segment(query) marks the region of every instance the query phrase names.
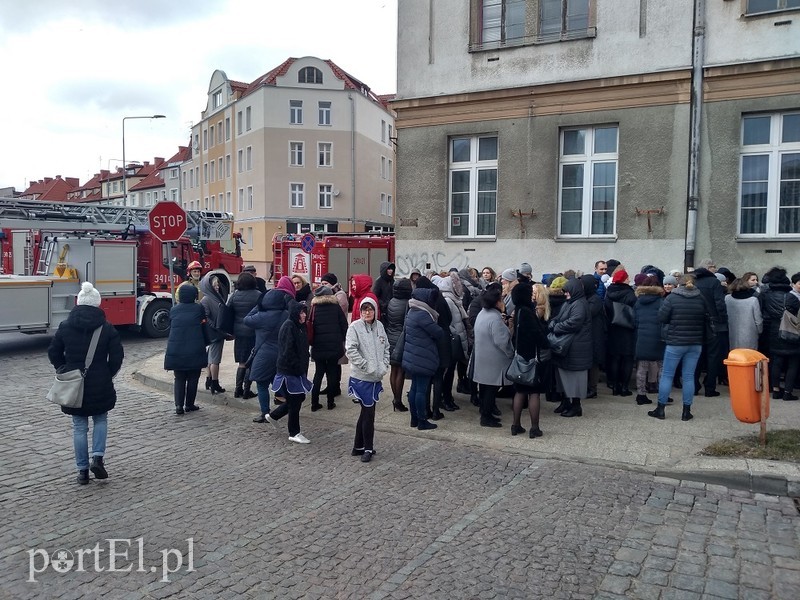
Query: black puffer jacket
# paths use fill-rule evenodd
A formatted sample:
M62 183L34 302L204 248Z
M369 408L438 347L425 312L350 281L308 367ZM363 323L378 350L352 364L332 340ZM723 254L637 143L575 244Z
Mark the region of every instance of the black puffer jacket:
M394 276L395 264L390 262L382 262L380 266L380 275L373 284L372 291L378 300L379 304L380 320L385 324L386 321L385 316L388 305L392 297L393 293ZM392 276L387 273L388 269L392 269Z
M388 304L386 312L386 318L384 324L390 347L390 354L394 349L396 344L403 329L408 308L408 301L410 300L412 292L412 285L410 280L405 278L395 280L393 288L393 296Z
M120 369L124 358L124 353L117 330L106 321L105 314L99 307L80 305L74 307L65 321L61 321L48 349L48 357L52 365L57 369L63 366L68 370L84 366L93 333L99 327L103 327L99 338L94 357L85 377L82 408L61 408L62 412L70 415L87 416L96 416L113 409L116 401L116 394L112 379Z
M636 330L636 347L635 356L636 360L653 361L663 360L665 344L661 338L661 328L658 318L658 312L663 301L664 289L659 286L638 286L635 291L637 301L635 306Z
M636 303L636 296L632 287L624 283L613 283L607 289L604 301L604 307L608 324L608 353L620 356L634 356L636 341L635 330L612 324L614 311L613 302L619 302L633 308Z
M674 289L665 299L658 312L658 321L665 325L662 329L662 336L668 346L676 346L699 345L703 344L707 310L706 303L700 291L693 287L689 288L682 286Z
M764 334L767 339L769 354L785 356L800 354L800 345L789 342L779 337L779 327L785 308L796 315L800 303L797 298L792 294L790 285L782 283L770 283L769 287L758 296L762 307L762 314L764 321Z
M589 310L592 321L592 330L593 360L595 365L604 365L606 351L607 329L607 321L603 304L603 299L597 292L599 284L605 292L604 285L590 273L579 278L583 284Z
M434 296L438 296L438 290L422 288L416 288L412 294L413 302L409 300L409 311L406 318L405 327L405 342L402 360L402 367L409 375L433 375L438 368L439 363L438 348L438 342L443 336L442 330L433 319L433 315L423 308L422 303L429 307L435 303Z
M565 291L569 292L570 296L556 317L549 322L549 330L558 335L573 334L574 338L565 357L554 357L554 361L559 368L570 371L578 371L591 369L593 362L593 354L591 324L591 319L583 285L578 279L570 279L564 286Z
M706 301L709 314L715 323L717 332L728 331L727 308L725 302L725 290L717 278L715 274L704 268L699 268L694 271L695 280L695 288L702 293Z
M278 336L279 349L276 366L276 374L295 376L303 376L307 375L309 363L309 346L307 336L307 331L305 323L300 324L300 312L308 313L305 305L294 302L289 308L289 317L281 326Z
M348 322L341 309L335 294L326 295L315 295L311 302L311 313L313 313L313 345L311 351L311 355L314 360L340 359L344 354L345 340L348 328Z
M164 361L164 370L200 370L207 365L206 341L204 331L206 316L204 308L196 302L198 290L190 284L181 288L177 291L180 302L170 310L170 329Z
M233 310L234 316L234 326L233 333L236 338L242 338L255 337L255 331L244 324L244 317L257 305L262 293L257 289L249 290L235 290L228 300L227 304Z

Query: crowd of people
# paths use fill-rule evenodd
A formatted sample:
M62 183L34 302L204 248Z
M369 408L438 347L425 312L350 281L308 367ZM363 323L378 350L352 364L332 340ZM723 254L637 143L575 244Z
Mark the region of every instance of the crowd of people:
M459 410L453 392L467 396L477 409L480 427L502 428L497 397L511 397L511 435L543 436L540 426L541 399L557 404L553 411L566 418L583 417L584 399L597 397L602 374L612 396L631 397L636 406L655 404L646 414L663 421L673 390L681 390L681 420L689 421L694 395L719 396L719 385L729 385L724 360L732 348L751 348L768 356L772 398L792 402L800 363L800 343L781 332L785 314L800 316L800 276L776 265L761 276L749 271L739 276L707 259L687 273L646 265L635 271L612 259L597 261L591 274L570 269L535 280L529 262L497 272L492 267L455 269L441 273L413 270L408 277L395 277L395 264L384 262L375 281L369 274L353 274L344 290L335 273L325 273L314 288L299 275L280 277L272 289L247 266L229 295L213 272L201 278L199 264L190 265L189 277L177 290L163 367L174 372L175 414L195 411L198 384L203 368L207 371L206 388L213 393L225 392L218 380L224 342L233 340L236 366L234 397L257 398L260 410L253 422L275 424L286 415L289 441L309 444L299 425L302 404L310 392L312 410L336 408L336 398L342 395L342 364L351 366L345 393L360 407L352 453L368 463L374 455L375 408L383 390L382 381L388 373L393 410L409 413L409 425L421 431L436 429L445 412ZM81 410L63 409L73 416L78 483L87 483L89 468L100 478L108 477L103 464L107 412L114 406L113 375L121 366L122 351L117 334L107 322L98 349L98 359L86 374L88 400ZM57 369L85 354L91 332L105 322L96 291L87 282L69 319L60 326L48 353ZM94 417L93 455L90 463L87 442L88 419ZM511 363L530 369L524 377L509 378ZM307 378L311 359L316 367L313 382ZM521 422L527 408L528 430Z

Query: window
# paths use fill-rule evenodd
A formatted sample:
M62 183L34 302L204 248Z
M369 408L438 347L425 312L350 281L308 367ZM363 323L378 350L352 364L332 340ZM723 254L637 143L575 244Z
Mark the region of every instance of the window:
M326 142L319 142L318 145L318 167L332 167L332 143Z
M176 168L171 168L170 171L170 179L175 179L179 177L178 169Z
M203 149L204 151L208 149L208 130L203 130L202 134L203 138Z
M224 177L223 164L223 159L220 157L217 162L218 178L218 180L222 181Z
M247 230L247 235L246 242L249 248L253 248L253 227L248 227Z
M208 183L209 182L208 163L204 163L203 166L204 179L204 183Z
M193 154L198 154L199 152L199 134L195 134L194 137L193 150Z
M289 162L290 166L300 167L304 166L304 142L290 142L290 158Z
M739 233L744 236L756 235L765 236L800 235L800 113L762 114L745 116L742 120L742 133Z
M221 107L223 102L223 96L222 91L218 91L213 94L213 100L212 105L214 109Z
M224 201L224 197L222 193L221 193L219 194L218 195L218 210L222 212L226 211L226 207Z
M387 210L386 214L388 217L392 217L393 211L392 195L388 195L387 198Z
M388 127L388 133L389 137L388 142L389 143L391 144L393 140L393 128L391 124L389 124Z
M498 140L496 136L454 137L450 142L449 171L449 222L448 231L450 237L494 237L496 232L497 189Z
M314 67L308 66L310 67L305 67L300 70L298 76L298 83L323 84L323 77L322 72L318 69Z
M182 175L182 189L186 190L187 188L188 175L186 171L184 171Z
M231 155L229 154L225 156L225 174L226 178L232 177L231 176Z
M251 170L253 169L252 146L246 146L245 157L246 157L245 164L246 170Z
M238 111L237 114L237 135L241 135L243 132L243 115L242 111Z
M524 38L525 34L525 18L526 0L484 0L482 6L481 23L482 21L481 39L484 44L503 44Z
M618 125L604 125L602 126L562 130L561 137L559 191L559 236L614 236L617 189Z
M749 15L788 10L800 8L800 0L747 0L745 14Z
M209 211L209 199L210 198L206 197L204 199L204 206L203 210Z
M381 141L382 143L386 143L387 139L386 138L386 130L387 130L386 126L387 124L385 120L381 120Z
M222 121L217 122L217 137L216 141L218 144L223 142L222 137L223 133L222 128Z
M237 153L237 170L239 173L243 172L244 162L244 152L241 148Z
M210 182L214 182L216 178L216 161L212 160L210 164Z
M291 183L290 186L290 208L304 208L304 183Z
M215 143L215 126L212 125L210 128L210 141L211 147L213 147Z
M389 181L393 181L393 162L390 158L388 161L388 171L387 173Z
M321 126L331 126L331 102L321 101L318 104L318 124Z
M381 179L387 179L386 170L387 172L387 161L386 157L381 156L380 163L380 175Z
M252 128L252 112L251 107L246 107L245 112L245 127L246 131L250 131Z
M382 215L386 215L387 213L386 202L387 195L385 193L381 193L380 196L380 214Z
M559 39L563 37L569 37L571 33L585 34L589 25L589 0L540 0L539 36L543 39Z
M253 186L248 186L247 189L247 210L253 210Z
M230 117L226 117L225 122L225 140L228 141L231 139L231 122Z
M225 211L229 213L233 212L232 203L232 192L227 190L226 194L226 198Z
M212 195L211 194L210 201L210 210L215 213L217 209L216 204L216 196Z
M290 100L290 124L303 124L303 117L302 110L303 102L299 100Z
M333 192L332 185L328 184L319 184L319 209L328 209L333 208Z
M237 191L238 195L238 200L237 204L238 212L240 212L244 211L244 189L240 187Z

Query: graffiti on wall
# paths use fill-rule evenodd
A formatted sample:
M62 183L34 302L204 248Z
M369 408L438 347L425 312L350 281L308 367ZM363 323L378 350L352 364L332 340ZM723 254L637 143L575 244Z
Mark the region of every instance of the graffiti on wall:
M395 259L396 273L399 276L408 277L413 269L419 269L423 274L428 270L433 270L437 272L446 271L454 267L460 270L469 266L469 256L461 252L449 253L442 251L435 251L427 252L423 251L419 252L405 253L398 252Z

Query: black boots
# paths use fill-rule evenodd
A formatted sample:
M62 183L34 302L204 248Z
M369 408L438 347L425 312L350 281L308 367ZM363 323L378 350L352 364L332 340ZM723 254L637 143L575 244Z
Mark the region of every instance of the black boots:
M103 456L96 456L91 459L90 465L90 469L97 479L108 479L108 474L104 466L103 460Z
M553 413L562 413L571 409L571 401L567 398L562 396L560 405L554 409Z
M681 419L683 421L687 421L692 420L693 416L690 411L691 407L692 406L684 404Z
M224 393L226 390L220 386L219 381L217 380L211 380L210 390L212 394L213 395L219 393Z
M665 413L664 409L665 405L658 403L655 409L647 412L647 414L652 417L662 420L666 419L665 418Z
M244 394L244 381L246 370L246 368L242 367L238 367L236 374L236 384L234 394L234 398L242 398Z
M211 388L211 385L212 379L210 375L206 377L205 385L205 389L208 390L212 389Z
M623 384L621 387L619 395L623 397L627 397L632 395L632 393L629 388L627 384Z
M393 401L393 412L406 412L410 409L403 404L401 399L396 399L394 400Z
M652 404L652 400L650 400L647 396L647 395L642 394L638 394L636 398L636 401L637 405L645 405Z
M78 484L85 485L89 483L89 473L88 469L84 469L79 471L76 479Z
M582 417L582 410L580 398L571 398L571 405L569 409L562 412L561 415L563 417Z

